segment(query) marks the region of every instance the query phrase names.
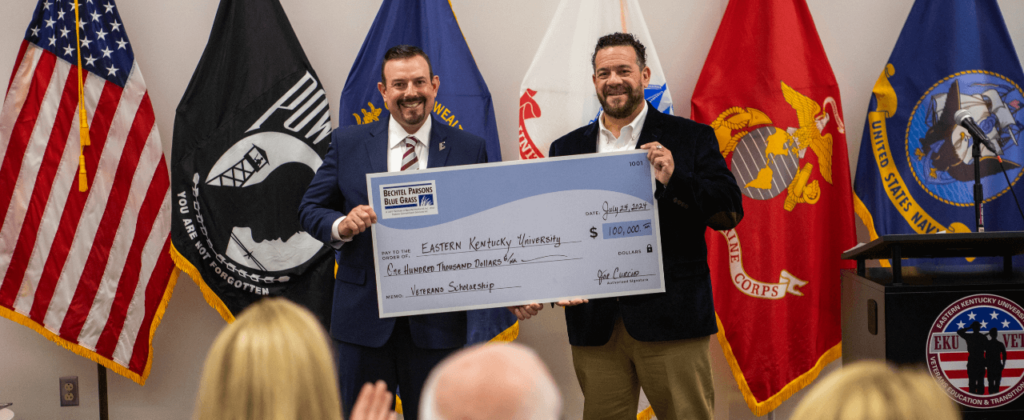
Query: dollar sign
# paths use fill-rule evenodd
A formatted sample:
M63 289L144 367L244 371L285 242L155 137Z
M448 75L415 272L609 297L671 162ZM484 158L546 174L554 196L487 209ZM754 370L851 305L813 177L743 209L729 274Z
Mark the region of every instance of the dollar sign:
M598 235L596 229L596 227L592 227L590 230L590 236L592 239L597 237Z

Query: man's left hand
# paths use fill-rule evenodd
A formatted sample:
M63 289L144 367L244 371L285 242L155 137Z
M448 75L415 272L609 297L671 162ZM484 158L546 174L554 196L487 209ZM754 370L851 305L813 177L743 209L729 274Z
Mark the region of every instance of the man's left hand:
M641 149L647 150L647 158L652 166L655 170L655 176L657 181L664 185L667 185L674 171L674 161L671 151L667 148L663 147L660 143L652 142L641 146Z

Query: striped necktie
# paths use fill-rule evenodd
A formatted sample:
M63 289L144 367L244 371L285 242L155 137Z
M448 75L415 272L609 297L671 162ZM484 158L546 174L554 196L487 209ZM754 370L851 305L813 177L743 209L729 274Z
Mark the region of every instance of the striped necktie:
M415 150L416 146L419 141L413 136L409 136L404 140L406 147L402 159L401 171L412 170L418 169L418 159Z

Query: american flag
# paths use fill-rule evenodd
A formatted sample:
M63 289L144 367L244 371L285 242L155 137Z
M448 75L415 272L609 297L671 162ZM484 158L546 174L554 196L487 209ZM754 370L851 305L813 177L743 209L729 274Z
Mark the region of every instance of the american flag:
M173 289L173 263L169 255L169 176L148 93L114 0L80 0L77 20L74 0L43 0L38 3L21 45L0 114L0 280L0 314L33 329L57 343L143 385L151 363L151 339ZM91 144L80 148L78 51L80 47L84 94ZM88 190L79 192L80 153L84 162Z
M1003 308L995 306L976 306L957 314L940 333L933 334L929 343L929 351L937 354L942 373L951 385L965 392L969 392L967 364L968 356L967 342L956 333L960 328L967 328L967 334L973 334L971 326L975 321L980 323L979 333L988 336L991 329L996 327L998 340L1004 344L1006 349L1006 363L1002 372L999 392L1001 393L1019 383L1024 373L1024 327L1013 315ZM989 395L987 374L984 383L985 395Z

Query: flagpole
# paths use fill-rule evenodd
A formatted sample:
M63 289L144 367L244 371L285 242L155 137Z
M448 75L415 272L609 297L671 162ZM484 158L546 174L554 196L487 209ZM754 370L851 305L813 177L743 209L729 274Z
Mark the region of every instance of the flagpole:
M97 363L98 382L99 402L99 420L109 420L108 407L108 395L106 369L102 364Z
M626 0L620 0L620 16L622 31L622 33L628 33L627 20L627 9Z

